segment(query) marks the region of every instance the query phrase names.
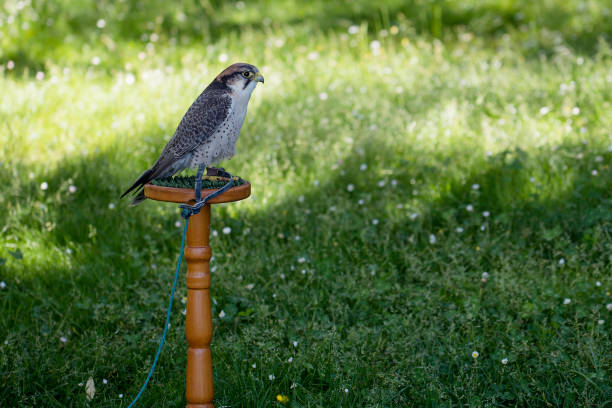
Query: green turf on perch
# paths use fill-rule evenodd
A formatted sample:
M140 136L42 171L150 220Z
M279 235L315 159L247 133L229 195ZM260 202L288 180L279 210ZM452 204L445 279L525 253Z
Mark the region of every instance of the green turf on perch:
M176 176L172 177L169 177L152 180L151 184L158 186L193 189L195 185L195 176ZM202 180L202 189L218 189L223 187L227 182L227 178L219 178L215 176L204 176ZM234 176L234 186L238 186L244 184L244 180Z

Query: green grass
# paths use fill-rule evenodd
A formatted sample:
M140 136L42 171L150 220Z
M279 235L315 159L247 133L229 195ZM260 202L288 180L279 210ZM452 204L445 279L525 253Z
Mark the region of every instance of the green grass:
M612 404L611 304L612 300L612 51L610 44L609 8L602 1L545 1L393 2L378 7L364 1L303 5L299 2L185 3L183 17L177 7L156 1L150 8L139 2L37 2L20 9L10 0L0 16L0 279L6 286L0 290L0 406L75 406L126 407L142 385L153 359L162 328L183 226L177 206L149 201L133 209L118 196L153 163L191 102L215 75L232 61L247 61L259 66L267 81L255 90L234 159L220 165L252 183L252 198L212 208L212 283L216 407L276 407L276 394L288 395L290 407L508 406L599 407ZM184 406L185 340L181 282L167 342L155 374L139 406ZM83 385L92 376L97 387L95 398L88 403Z

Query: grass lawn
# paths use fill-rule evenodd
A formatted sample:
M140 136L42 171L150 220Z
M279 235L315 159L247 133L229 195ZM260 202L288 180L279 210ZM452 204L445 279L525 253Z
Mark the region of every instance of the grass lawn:
M380 5L363 0L301 4L294 1L223 2L203 0L180 8L167 2L34 2L9 0L0 11L0 392L0 407L127 407L147 376L161 333L183 226L177 206L150 201L132 209L119 196L157 157L189 105L215 75L232 62L243 61L258 65L267 82L255 90L234 159L221 165L253 183L253 196L245 201L212 207L213 362L216 407L280 407L277 394L289 397L288 407L612 407L612 45L611 7L600 1L393 1ZM138 407L179 407L185 405L184 270L167 341L154 376ZM87 401L84 385L90 377L97 385L94 399Z

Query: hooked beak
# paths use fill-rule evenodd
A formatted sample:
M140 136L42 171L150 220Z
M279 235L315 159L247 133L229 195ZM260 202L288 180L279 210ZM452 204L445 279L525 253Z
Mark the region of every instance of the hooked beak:
M257 72L256 76L252 79L255 81L259 82L264 83L264 78L261 73Z

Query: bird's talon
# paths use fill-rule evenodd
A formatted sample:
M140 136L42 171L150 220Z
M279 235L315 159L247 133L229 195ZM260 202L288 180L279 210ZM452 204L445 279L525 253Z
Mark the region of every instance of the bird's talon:
M228 178L230 177L230 173L226 172L224 168L221 168L207 167L207 176L214 176Z

